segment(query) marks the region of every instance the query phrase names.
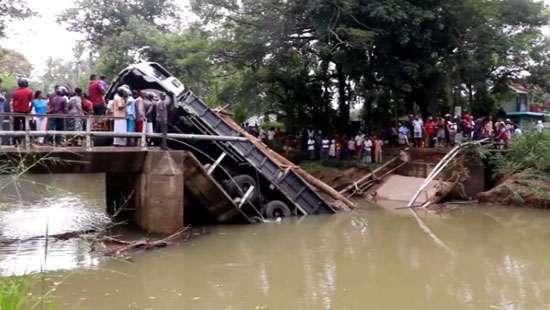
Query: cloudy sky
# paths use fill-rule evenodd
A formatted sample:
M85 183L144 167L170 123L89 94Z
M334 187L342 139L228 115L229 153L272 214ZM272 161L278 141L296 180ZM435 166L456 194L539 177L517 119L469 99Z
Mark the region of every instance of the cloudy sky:
M33 66L34 70L33 75L38 75L43 71L46 60L50 57L66 59L71 60L73 57L72 49L76 41L82 37L76 33L69 32L61 25L56 22L56 16L66 8L72 7L74 0L57 0L53 1L37 0L27 0L29 7L39 14L38 16L8 25L7 34L7 38L0 40L0 46L18 51L24 54ZM188 0L175 0L183 9L188 4Z
M39 16L9 25L7 33L8 37L4 39L0 40L0 46L16 50L24 54L34 67L34 74L40 74L44 69L45 60L49 57L68 59L72 59L72 49L76 41L80 38L79 34L69 32L61 25L56 22L56 16L65 8L71 7L74 0L56 0L54 6L53 1L35 0L27 0L31 8L35 11L39 13ZM180 5L180 7L184 7L188 4L188 0L176 0ZM543 0L549 5L550 5L550 0ZM550 35L550 27L546 32Z

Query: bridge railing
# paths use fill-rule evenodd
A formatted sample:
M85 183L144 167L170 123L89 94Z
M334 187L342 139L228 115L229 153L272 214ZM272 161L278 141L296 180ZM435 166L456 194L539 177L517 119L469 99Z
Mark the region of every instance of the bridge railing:
M106 115L76 115L54 114L41 115L37 114L13 113L0 113L0 147L5 137L9 139L9 144L17 144L24 147L26 150L30 150L33 145L34 138L43 137L47 138L51 136L53 147L57 146L55 141L56 137L69 138L73 139L78 138L83 138L82 146L88 150L94 149L94 137L102 138L133 138L139 141L135 147L139 147L145 150L148 146L148 139L157 138L165 138L187 140L228 141L247 141L246 138L239 136L221 136L188 134L161 132L147 132L147 128L144 123L140 132L116 132L112 131L112 121L125 118ZM46 130L31 129L31 125L32 121L39 118L46 119L47 124L52 120L58 119L69 120L81 120L83 130L48 130L48 125L46 125ZM15 122L24 122L21 124L21 130L16 130ZM3 129L8 126L8 130Z

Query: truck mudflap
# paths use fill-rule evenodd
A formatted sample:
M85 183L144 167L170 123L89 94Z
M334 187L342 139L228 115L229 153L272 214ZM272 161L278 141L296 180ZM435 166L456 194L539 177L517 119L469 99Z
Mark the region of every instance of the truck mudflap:
M223 145L237 153L250 165L255 169L285 196L302 215L335 213L336 209L332 206L324 199L303 179L292 169L288 169L280 165L255 144L250 141L243 142L224 142ZM209 134L213 133L226 136L243 136L231 126L217 113L213 111L198 97L189 91L181 100L178 104L186 111L196 116L195 121L200 121L205 134Z

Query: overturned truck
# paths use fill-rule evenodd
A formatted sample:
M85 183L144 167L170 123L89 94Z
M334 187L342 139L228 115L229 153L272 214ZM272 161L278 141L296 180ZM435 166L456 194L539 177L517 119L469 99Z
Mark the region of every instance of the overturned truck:
M268 218L334 213L338 211L353 208L354 204L332 188L307 173L283 157L271 150L267 146L244 130L222 109L213 110L182 83L157 63L144 62L132 65L123 70L111 86L106 95L107 99L112 99L118 87L125 85L148 94L153 98L158 98L164 93L169 98L167 128L168 133L191 133L216 136L245 137L243 141L193 141L169 138L166 145L171 149L188 151L193 155L187 159L185 177L185 206L186 218L193 217L195 221L236 222L259 222ZM158 104L154 99L149 104Z

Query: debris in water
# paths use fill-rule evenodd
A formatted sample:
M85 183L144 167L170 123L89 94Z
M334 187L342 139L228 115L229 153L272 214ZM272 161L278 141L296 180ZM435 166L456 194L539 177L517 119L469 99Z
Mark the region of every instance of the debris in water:
M107 256L112 256L119 257L131 252L139 250L149 250L168 246L172 244L183 236L183 241L188 240L191 236L200 235L200 232L193 232L187 227L163 239L157 240L148 239L140 240L128 241L106 236L93 241L92 250L102 253Z

